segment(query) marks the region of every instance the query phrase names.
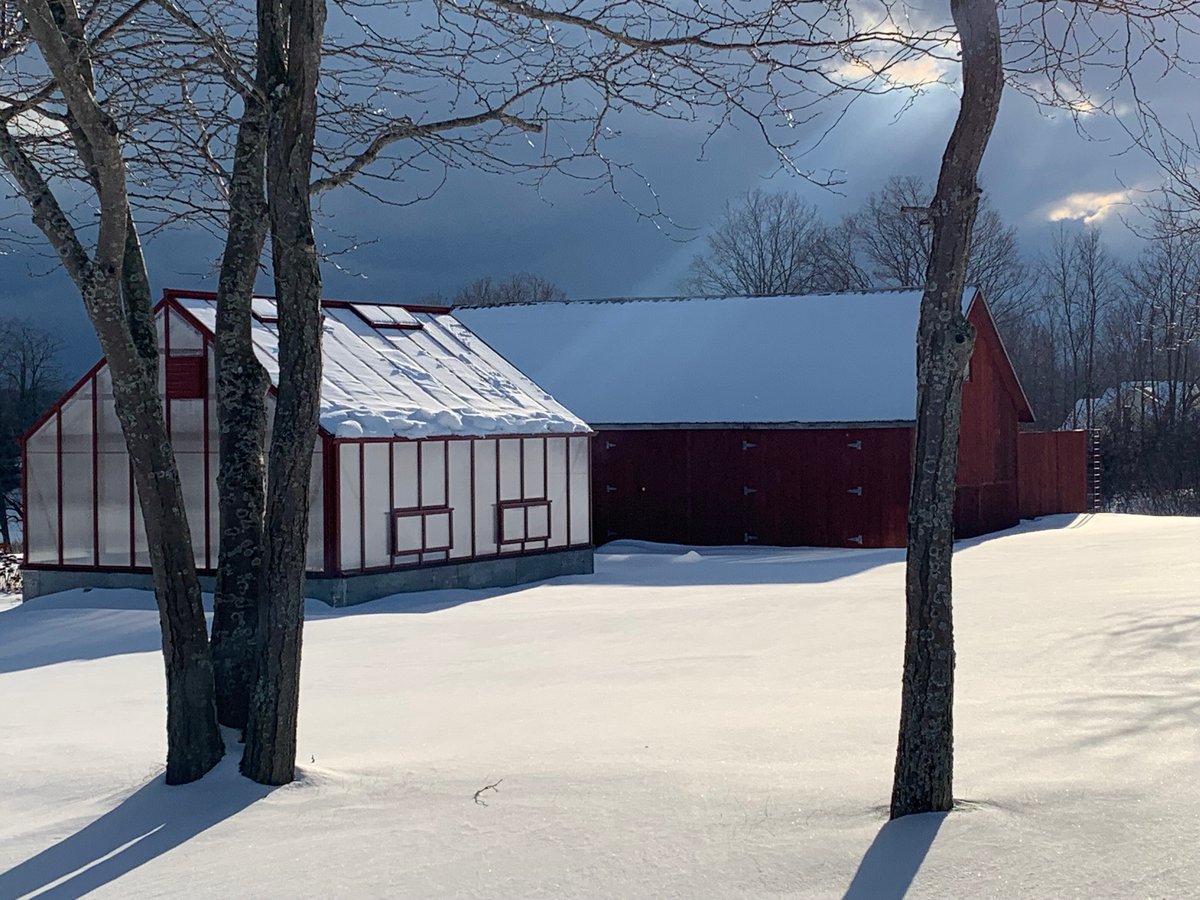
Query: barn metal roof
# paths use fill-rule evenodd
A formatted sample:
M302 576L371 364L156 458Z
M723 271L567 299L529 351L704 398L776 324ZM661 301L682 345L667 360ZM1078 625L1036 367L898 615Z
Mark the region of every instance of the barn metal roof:
M426 307L328 301L323 304L323 373L320 424L336 437L418 437L468 435L566 433L588 431L586 424L465 327L448 310ZM253 299L253 339L257 355L275 385L278 379L278 327L274 302L268 298ZM213 295L172 291L167 296L210 334L215 329L216 303Z
M870 292L796 296L724 298L652 298L556 302L456 310L461 320L591 425L911 422L916 406L915 345L921 290L883 290ZM980 294L973 287L964 294L964 313Z

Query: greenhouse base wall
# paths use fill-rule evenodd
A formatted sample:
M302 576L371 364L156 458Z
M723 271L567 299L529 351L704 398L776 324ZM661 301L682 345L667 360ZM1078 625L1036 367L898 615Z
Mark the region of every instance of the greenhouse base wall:
M306 596L336 607L356 605L394 594L449 589L478 589L515 586L564 575L589 574L593 572L593 548L586 547L539 553L509 556L367 574L334 576L309 575L306 581ZM23 594L26 601L45 595L80 588L153 590L152 573L131 571L100 571L93 569L63 569L38 567L22 569ZM215 576L199 576L202 590L211 594L215 586Z

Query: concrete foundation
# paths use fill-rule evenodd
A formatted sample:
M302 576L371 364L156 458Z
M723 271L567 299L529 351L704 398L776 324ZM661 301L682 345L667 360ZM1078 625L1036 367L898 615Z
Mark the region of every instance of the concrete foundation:
M536 554L469 561L393 571L330 577L311 575L306 580L306 595L335 607L355 605L394 594L447 589L479 589L519 585L564 575L589 574L593 572L593 550L588 547ZM153 590L152 575L147 572L98 571L83 569L38 569L22 569L24 599L80 588L129 588ZM200 576L202 591L211 592L215 589L215 576Z

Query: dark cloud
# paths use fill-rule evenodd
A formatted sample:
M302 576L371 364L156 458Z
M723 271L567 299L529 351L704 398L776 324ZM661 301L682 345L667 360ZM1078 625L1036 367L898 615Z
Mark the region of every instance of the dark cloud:
M411 300L434 293L451 294L462 284L482 275L529 271L551 279L574 297L674 293L700 243L688 240L716 218L726 200L754 186L799 190L831 217L850 211L892 174L917 174L933 179L956 108L954 91L942 87L922 97L898 119L899 97L883 97L860 102L822 145L798 161L805 168L841 170L844 184L826 191L780 171L775 157L751 128L723 130L700 151L705 132L697 126L652 120L625 120L623 136L613 143L621 158L637 165L653 187L652 195L633 178L622 181L622 198L596 185L559 177L536 189L513 178L457 170L435 197L407 207L383 206L348 190L322 201L334 233L323 235L330 249L344 249L353 237L360 242L356 250L335 256L325 270L326 294L351 299ZM1047 209L1073 193L1110 193L1159 179L1153 165L1139 154L1127 154L1115 128L1097 125L1099 140L1081 139L1068 116L1045 117L1025 97L1008 93L983 170L992 202L1035 250L1048 233ZM76 292L62 274L41 275L52 261L13 254L0 257L0 314L26 316L58 332L68 348L63 365L72 376L84 371L99 354ZM218 246L208 235L177 233L154 240L147 249L156 291L166 286L213 287ZM1103 226L1117 245L1130 246L1117 217L1108 217ZM652 210L656 198L670 220L646 220L633 209Z

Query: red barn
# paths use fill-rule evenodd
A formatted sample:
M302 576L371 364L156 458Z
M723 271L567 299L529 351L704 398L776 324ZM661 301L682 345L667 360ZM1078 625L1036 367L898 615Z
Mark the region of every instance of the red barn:
M916 394L915 339L921 293L912 289L849 294L742 298L660 298L549 303L458 311L465 323L597 431L593 444L594 533L597 540L632 538L675 543L893 547L905 544ZM980 291L972 289L964 296L964 310L978 333L964 391L956 518L959 537L975 535L1015 525L1020 519L1018 427L1034 417ZM1087 476L1081 463L1063 479L1084 486Z

